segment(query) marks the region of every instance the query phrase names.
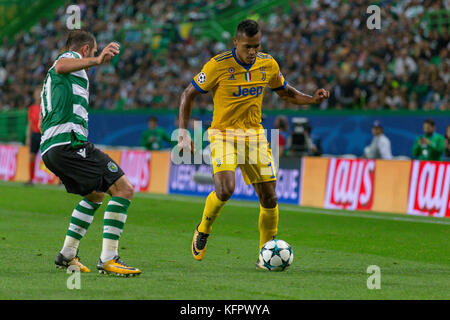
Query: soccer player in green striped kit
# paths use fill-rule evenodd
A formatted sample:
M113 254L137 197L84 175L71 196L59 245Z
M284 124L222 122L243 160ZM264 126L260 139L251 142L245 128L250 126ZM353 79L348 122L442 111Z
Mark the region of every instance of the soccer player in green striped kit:
M78 256L78 246L93 220L95 212L103 202L106 192L111 196L104 214L103 242L101 254L96 267L100 273L128 276L141 274L139 269L127 266L118 256L118 244L127 216L127 212L134 193L133 187L119 166L107 155L88 142L89 80L85 69L107 63L120 52L119 44L113 42L107 45L98 57L94 57L97 50L96 38L90 33L82 30L74 30L69 33L64 53L60 54L46 75L41 94L41 121L42 135L40 148L43 160L48 169L60 178L68 193L80 194L83 198L73 210L63 247L55 260L55 265L61 269L74 265L82 272L90 272L89 268L82 264Z

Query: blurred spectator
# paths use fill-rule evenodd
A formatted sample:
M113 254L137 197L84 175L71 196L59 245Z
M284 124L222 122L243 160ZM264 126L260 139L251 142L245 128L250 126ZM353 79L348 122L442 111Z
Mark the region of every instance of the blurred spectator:
M387 160L392 159L391 144L389 139L384 133L383 127L379 121L375 121L373 124L371 129L373 137L371 144L364 149L364 157L370 159L385 159Z
M322 155L323 151L322 152L321 142L320 138L312 136L312 129L311 125L308 124L305 128L306 138L308 150L308 155L313 156L318 156Z
M423 19L430 11L444 9L446 1L380 1L383 14L381 30L368 30L365 25L367 3L363 1L342 1L293 1L287 6L275 6L269 15L261 21L263 50L276 58L286 79L300 90L310 94L319 86L331 91L331 97L319 106L303 106L299 108L348 108L378 110L386 109L433 110L449 110L450 50L450 34L445 26L440 33ZM18 33L9 43L6 37L0 45L0 109L23 108L30 104L33 88L42 84L45 74L64 45L66 9L69 4L80 5L83 27L92 31L97 36L99 51L110 41L121 41L122 52L111 65L92 68L88 74L92 81L90 109L140 109L147 108L176 109L180 93L204 64L213 56L233 46L226 36L221 41L191 36L199 33L196 24L199 19L218 19L217 14L253 7L257 0L222 1L202 0L191 1L157 0L146 1L124 0L76 0L67 2L55 11L53 18L44 18L29 30ZM264 109L291 109L300 107L284 102L267 89ZM196 98L195 109L211 110L212 106L210 95ZM185 21L192 23L193 31L182 35Z
M417 66L413 58L407 54L407 49L403 48L395 59L394 66L394 72L395 76L399 78L406 74L407 75L415 73L417 70Z
M286 116L277 116L274 121L273 128L279 130L279 139L278 148L279 156L282 157L287 156L289 148L288 149L289 129L289 125L288 120Z
M41 98L41 88L34 89L33 100L33 104L29 106L28 113L28 119L26 139L26 145L29 149L29 180L25 185L33 185L35 169L36 156L38 152L40 147L41 137L41 133L39 127L40 108Z
M145 147L148 150L160 150L164 148L164 141L170 144L172 142L170 136L163 127L158 127L158 119L152 115L148 120L148 129L143 132L141 136L141 146Z
M430 119L426 119L423 124L423 130L424 134L419 136L413 146L412 151L412 155L414 159L425 160L433 160L437 161L441 160L441 158L445 150L445 144L443 136L435 132L435 124L434 120Z

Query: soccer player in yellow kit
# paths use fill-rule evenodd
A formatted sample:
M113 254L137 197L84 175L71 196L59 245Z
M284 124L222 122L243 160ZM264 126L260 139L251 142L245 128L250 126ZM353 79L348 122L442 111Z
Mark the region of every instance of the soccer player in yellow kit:
M200 94L212 91L214 107L213 119L208 132L210 143L215 189L207 197L201 222L195 230L191 248L194 258L199 261L203 259L206 251L206 244L214 222L233 193L235 186L235 168L239 166L246 184L252 184L260 200L259 229L260 233L259 246L276 237L278 226L278 210L276 190L276 174L270 149L261 124L261 106L266 85L278 94L282 99L295 104L318 104L329 97L329 92L324 89L317 90L313 96L301 93L286 82L277 63L272 56L259 52L261 44L261 33L257 22L250 20L243 20L238 25L234 39L235 48L220 54L208 61L184 91L181 97L179 116L179 126L180 132L178 140L178 149L193 151L193 142L187 132L194 99ZM255 152L259 155L254 159Z

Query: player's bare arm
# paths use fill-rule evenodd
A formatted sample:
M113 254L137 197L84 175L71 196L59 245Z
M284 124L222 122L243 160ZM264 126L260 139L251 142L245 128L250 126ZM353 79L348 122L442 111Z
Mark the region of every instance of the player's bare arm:
M195 88L192 84L188 84L190 85L182 92L179 110L179 129L184 129L180 131L178 139L178 146L180 150L187 148L194 152L193 142L188 135L186 135L189 124L189 121L193 106L194 100L200 93Z
M96 52L96 47L91 49L88 45L84 46L80 51L85 52L82 59L66 58L62 58L56 63L55 68L56 73L60 74L64 74L73 72L85 69L106 63L108 63L115 55L119 54L120 50L119 43L111 42L102 50L101 54L97 57L92 57Z
M308 104L319 104L323 101L329 98L329 92L323 88L319 89L315 92L313 96L308 95L299 91L293 87L287 84L285 88L280 90L275 91L282 99L291 103L299 105Z
M38 128L41 134L42 134L42 121L43 121L42 117L42 113L39 113L39 115Z
M29 121L27 125L26 134L26 141L25 145L29 147L31 142L31 133L32 129L31 126L31 122Z

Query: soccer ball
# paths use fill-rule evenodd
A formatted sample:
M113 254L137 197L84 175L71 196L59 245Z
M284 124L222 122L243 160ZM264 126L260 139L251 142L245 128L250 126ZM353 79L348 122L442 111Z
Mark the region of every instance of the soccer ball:
M282 271L289 267L292 263L293 259L293 251L289 244L286 241L274 239L269 241L264 244L260 252L259 259L259 265L264 269L271 271Z

